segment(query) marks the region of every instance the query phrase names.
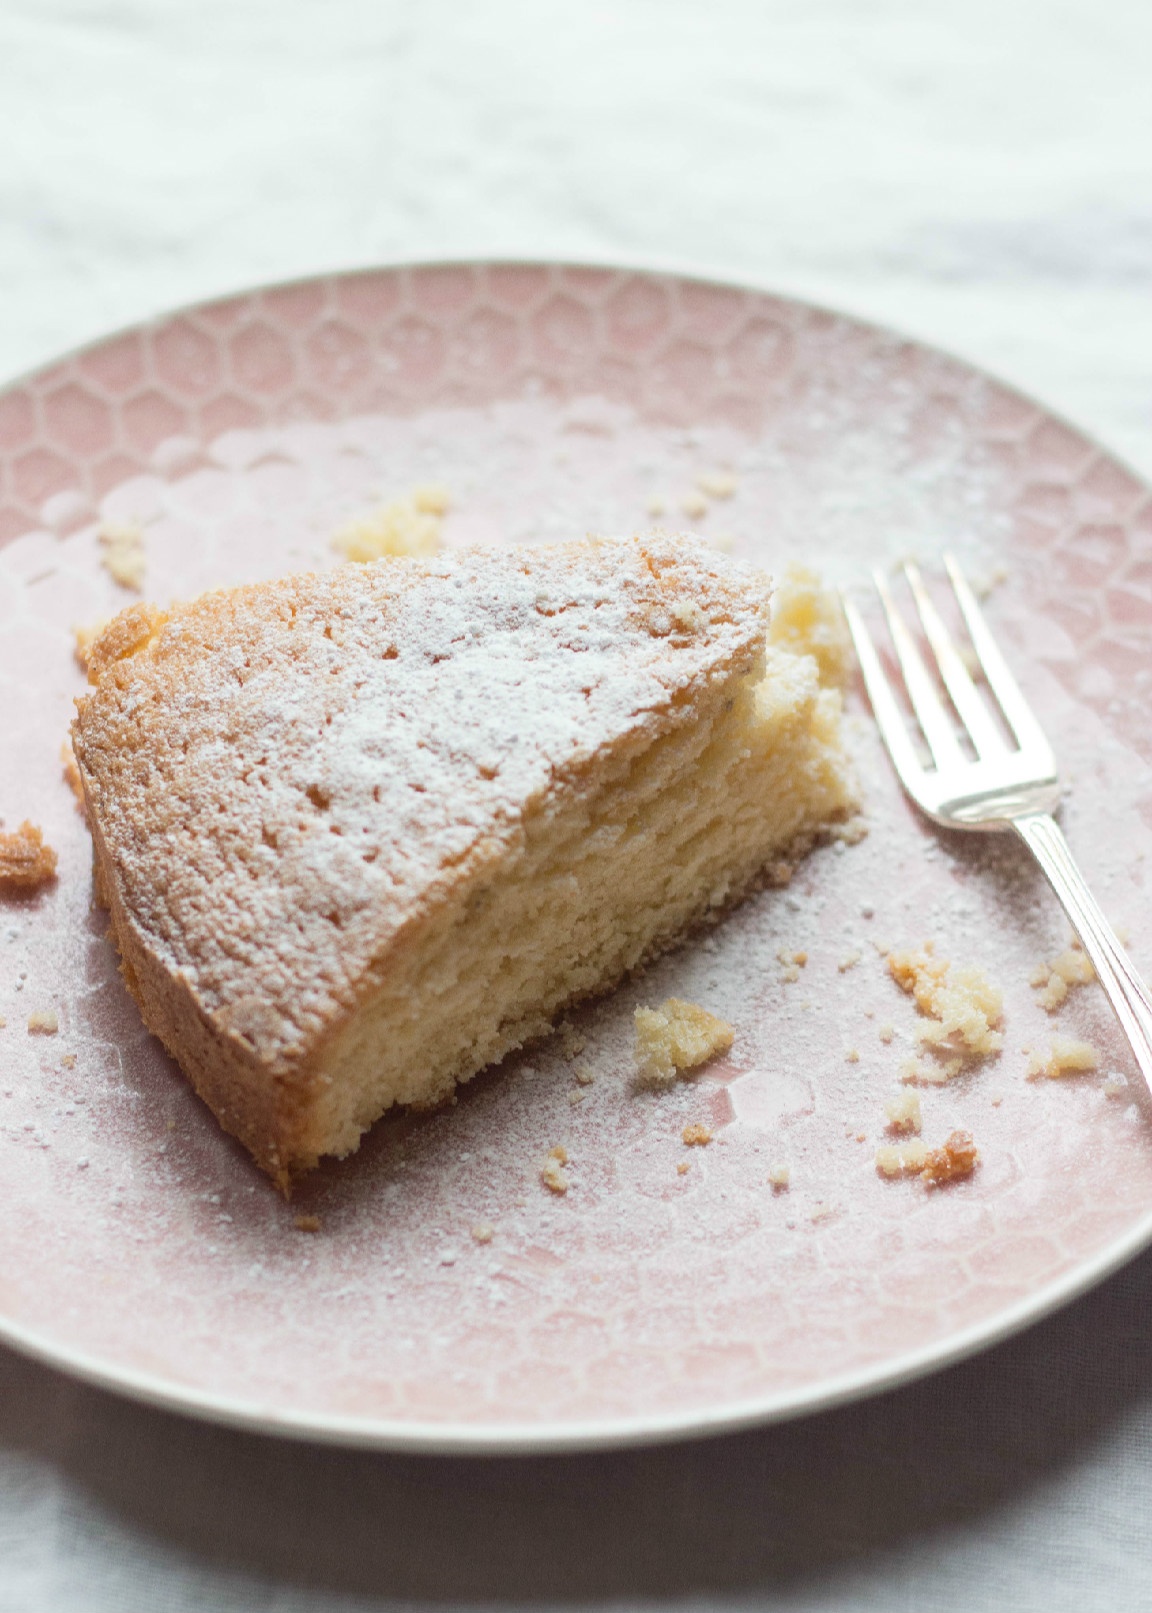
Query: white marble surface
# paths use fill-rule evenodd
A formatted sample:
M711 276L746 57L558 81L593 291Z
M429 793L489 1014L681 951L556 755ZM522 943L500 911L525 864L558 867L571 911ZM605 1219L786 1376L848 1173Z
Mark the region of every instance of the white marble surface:
M1147 474L1152 472L1152 130L1147 91L1152 19L1146 0L805 0L487 0L5 0L0 22L0 376L144 315L254 282L387 259L498 253L693 262L894 324L988 366L1073 418ZM0 1610L325 1609L533 1604L1043 1610L1152 1607L1152 1256L1076 1306L984 1358L871 1404L755 1435L644 1454L529 1462L405 1461L289 1446L203 1427L116 1402L0 1351Z

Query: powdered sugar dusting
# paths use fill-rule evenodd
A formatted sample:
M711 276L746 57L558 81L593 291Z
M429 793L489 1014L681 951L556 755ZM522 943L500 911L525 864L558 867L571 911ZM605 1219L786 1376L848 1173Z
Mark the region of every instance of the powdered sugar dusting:
M995 631L1053 741L1069 788L1063 827L1107 913L1129 931L1137 967L1152 967L1149 521L1146 490L1074 431L963 367L883 334L775 299L647 277L478 269L451 311L413 275L318 282L316 321L342 317L382 286L363 351L393 356L413 316L443 335L441 372L366 360L361 393L305 370L309 327L286 335L257 301L195 327L223 348L253 319L298 352L311 397L249 398L242 430L216 397L103 492L78 448L76 488L51 491L0 553L0 813L39 821L61 857L57 887L0 910L0 1154L9 1211L0 1228L3 1318L62 1348L283 1417L343 1418L384 1438L431 1423L443 1431L616 1429L816 1398L831 1377L873 1373L995 1321L1138 1226L1152 1203L1152 1146L1139 1079L1097 986L1074 992L1052 1023L1027 984L1035 966L1063 949L1066 926L1043 881L1011 843L928 833L898 793L862 703L848 723L867 793L871 832L861 844L819 849L788 888L753 897L722 925L578 1017L584 1050L558 1036L474 1082L441 1114L385 1119L351 1161L323 1167L289 1210L212 1120L142 1028L90 900L90 844L59 771L59 749L82 679L72 660L72 624L91 624L121 603L98 558L99 519L141 522L154 599L332 564L331 533L362 509L430 479L452 490L446 547L645 529L653 497L670 509L703 470L736 477L731 498L709 500L700 531L770 571L796 554L849 581L876 558L954 547L977 580L1008 570L987 603ZM925 1145L970 1130L982 1159L971 1179L928 1195L918 1183L880 1181L873 1164L901 1059L914 1047L915 1009L889 980L880 948L930 939L959 963L981 963L1005 993L1005 1050L993 1063L921 1095ZM665 1094L633 1088L632 1011L672 996L699 1003L734 1026L732 1052ZM1098 1046L1102 1074L1028 1083L1026 1051L1057 1029ZM468 368L464 337L480 303L499 297L519 369ZM664 312L635 351L616 314L628 296ZM541 1186L540 1169L557 1144L567 1151L563 1197ZM558 307L582 310L582 347L554 342ZM57 1011L57 1037L27 1035L32 1008ZM692 1123L714 1133L709 1148L684 1147Z

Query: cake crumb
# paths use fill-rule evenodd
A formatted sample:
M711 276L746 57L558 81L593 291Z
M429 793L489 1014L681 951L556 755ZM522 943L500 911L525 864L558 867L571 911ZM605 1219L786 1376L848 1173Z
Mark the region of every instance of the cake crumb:
M907 1090L896 1094L885 1102L884 1109L888 1124L893 1131L919 1133L921 1129L922 1117L920 1096L915 1091Z
M929 1155L928 1147L918 1139L904 1143L883 1145L876 1150L875 1165L879 1174L891 1178L907 1174L920 1173L924 1168Z
M1054 1035L1047 1060L1038 1051L1031 1054L1026 1076L1030 1080L1041 1078L1057 1079L1067 1074L1096 1070L1099 1066L1099 1055L1096 1048L1088 1042Z
M1089 984L1096 978L1093 966L1083 950L1076 946L1071 946L1051 961L1038 965L1030 977L1030 984L1037 989L1037 1003L1051 1014L1060 1007L1068 996L1070 987Z
M815 1223L826 1219L835 1213L835 1206L827 1201L820 1201L811 1208L810 1215L811 1222Z
M713 1134L710 1129L700 1123L692 1123L684 1127L682 1133L682 1140L685 1146L707 1146L713 1139Z
M858 1049L852 1048L845 1053L845 1061L851 1063L858 1063L860 1060L860 1054Z
M570 1105L575 1106L583 1102L588 1095L582 1088L578 1087L568 1091L567 1096L567 1100Z
M62 1067L70 1070L74 1068L77 1062L76 1055L71 1053L62 1054L61 1063Z
M878 1028L878 1034L879 1040L886 1045L891 1044L895 1035L895 1027L890 1023L886 1023Z
M570 1060L574 1060L587 1047L587 1038L572 1025L570 1021L564 1019L559 1026L562 1050L565 1057Z
M687 1173L690 1169L690 1165L688 1161L680 1161L676 1167L677 1173L682 1175Z
M998 1107L1002 1104L1003 1098L1003 1093L997 1090L990 1094L990 1104L994 1107Z
M489 1244L493 1239L495 1230L492 1224L485 1222L478 1222L471 1227L471 1237L477 1244Z
M858 949L853 949L838 962L837 968L840 973L844 973L848 971L858 964L862 956L862 952Z
M674 1083L679 1072L696 1068L732 1046L733 1028L717 1016L691 1003L670 997L658 1009L636 1008L634 1016L636 1041L635 1052L639 1078L643 1084L655 1087L667 1087Z
M738 486L737 478L729 472L721 471L701 472L696 478L697 486L709 499L727 500L733 496Z
M349 522L332 536L332 546L350 562L364 563L389 556L403 557L426 556L436 553L441 546L443 517L451 506L451 494L437 483L414 487L407 495L381 505L375 510Z
M582 1086L588 1086L594 1084L596 1078L594 1072L586 1065L580 1065L575 1067L573 1073L578 1083Z
M788 1189L790 1182L790 1167L784 1163L777 1163L770 1166L769 1181L774 1191L782 1191Z
M87 671L92 646L101 635L110 623L111 618L103 618L90 627L80 626L73 626L74 644L74 659L82 670Z
M1126 1077L1121 1072L1112 1072L1103 1084L1103 1091L1108 1098L1117 1098L1128 1095L1129 1085Z
M143 529L136 523L103 522L98 530L97 538L102 550L101 564L119 586L138 592L142 590L146 571L146 561Z
M654 495L648 499L646 507L648 515L653 519L657 519L661 517L665 514L666 508L665 500L659 496Z
M56 852L45 843L40 828L25 820L16 831L7 834L0 829L0 893L37 888L55 877L57 866Z
M905 1083L931 1085L944 1085L961 1071L964 1060L957 1058L934 1063L920 1058L910 1057L901 1061L898 1072L900 1080Z
M1002 1019L1002 993L989 982L983 970L976 967L954 968L948 959L936 957L931 941L922 948L890 953L888 967L894 981L915 998L918 1009L927 1022L918 1028L918 1037L938 1062L938 1073L932 1074L933 1067L920 1060L915 1074L902 1077L939 1084L951 1078L966 1063L1000 1052L1004 1039L997 1027Z
M846 684L854 660L847 627L838 597L824 588L817 573L794 562L788 566L772 595L769 644L816 658L822 685L839 688Z
M77 810L86 820L87 815L86 806L81 777L70 740L62 744L60 753L63 777L72 792Z
M563 1145L557 1145L549 1153L540 1172L541 1181L548 1190L557 1195L565 1195L571 1184L562 1167L568 1162L567 1152Z
M294 1226L302 1232L313 1233L320 1231L322 1224L321 1218L315 1215L307 1214L299 1214L294 1217Z
M783 980L788 983L795 983L800 977L800 970L805 967L808 961L808 955L806 951L795 951L782 947L777 952L777 958L783 967Z
M58 1016L55 1010L35 1010L28 1016L27 1027L29 1034L56 1035L59 1028Z
M972 1138L968 1132L956 1130L951 1133L942 1146L929 1152L920 1178L931 1188L970 1174L978 1163L979 1155Z
M701 492L691 489L684 493L678 500L680 511L691 519L702 519L708 512L708 501Z

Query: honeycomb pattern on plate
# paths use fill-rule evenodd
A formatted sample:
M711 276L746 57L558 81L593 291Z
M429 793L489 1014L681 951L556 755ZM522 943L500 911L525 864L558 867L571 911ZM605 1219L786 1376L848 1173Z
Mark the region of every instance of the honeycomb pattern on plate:
M384 1439L402 1429L610 1431L815 1401L834 1378L864 1381L996 1321L1142 1226L1152 1209L1152 1133L1131 1063L1095 987L1075 991L1053 1021L1036 1005L1028 976L1066 940L1044 885L1010 845L928 835L901 798L858 702L849 723L867 789L871 833L860 845L819 850L791 887L751 900L719 929L579 1016L580 1054L556 1037L477 1081L443 1114L382 1122L352 1161L327 1167L285 1207L211 1121L137 1019L91 898L87 836L59 770L71 699L83 688L71 634L134 598L101 567L100 523L137 521L145 548L145 592L159 599L335 559L329 539L344 519L420 480L443 480L454 495L445 542L531 541L668 519L773 565L798 552L847 580L869 560L953 546L992 588L988 609L1073 783L1065 824L1090 877L1146 969L1152 957L1147 871L1152 825L1152 504L1132 474L1040 408L952 359L841 317L757 292L652 274L558 266L452 265L336 276L197 307L113 338L0 392L0 814L39 820L61 855L56 886L0 906L0 1157L10 1208L0 1232L0 1318L49 1347L288 1418L344 1419ZM900 1062L914 1048L914 1010L887 978L882 948L934 937L947 954L984 963L1006 992L1006 1050L995 1064L923 1093L925 1140L971 1129L982 1154L974 1177L940 1192L879 1178L872 1163ZM735 1025L732 1053L668 1094L638 1093L631 1084L631 1009L671 994L704 1003ZM1026 1050L1053 1032L1090 1036L1103 1053L1100 1075L1029 1084ZM563 1142L571 1188L559 1199L540 1184L542 1160ZM30 1013L55 1010L56 1036L28 1035ZM693 1123L714 1133L707 1147L683 1146Z

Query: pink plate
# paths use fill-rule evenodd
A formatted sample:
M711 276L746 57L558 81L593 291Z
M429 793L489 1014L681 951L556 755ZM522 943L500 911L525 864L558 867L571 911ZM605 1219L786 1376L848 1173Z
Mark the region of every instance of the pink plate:
M789 888L753 897L718 929L576 1017L582 1053L554 1037L477 1080L443 1113L383 1120L354 1158L322 1168L288 1207L212 1120L139 1021L92 899L89 840L61 772L60 751L81 677L72 635L133 599L102 566L101 522L142 528L148 597L160 600L334 562L332 531L365 508L432 480L452 491L445 543L545 542L582 533L686 525L772 567L798 555L843 583L874 562L951 547L990 588L990 619L1055 744L1070 787L1064 825L1089 878L1141 965L1152 959L1152 505L1135 476L1042 408L955 360L837 315L751 290L672 275L586 267L461 263L350 274L241 295L117 335L0 393L0 815L40 822L60 857L59 881L40 895L0 905L0 1174L0 1337L47 1362L137 1397L237 1424L348 1443L432 1449L555 1449L697 1433L789 1415L881 1388L985 1345L1080 1291L1152 1238L1152 1112L1098 986L1076 988L1052 1017L1037 1004L1029 976L1067 944L1063 916L1022 850L998 838L947 838L926 829L900 797L858 692L848 722L867 793L868 838L816 851ZM930 938L946 957L983 964L1006 993L1006 1046L998 1059L922 1096L926 1142L968 1128L982 1155L974 1176L939 1192L876 1174L884 1104L915 1041L915 1007L889 980L881 948ZM732 1054L668 1094L638 1094L630 1081L632 1009L673 994L708 1005L736 1027ZM1090 1038L1102 1055L1098 1073L1029 1082L1026 1055L1056 1033ZM540 1183L543 1156L564 1143L572 1188L560 1199ZM51 1010L58 1034L32 1034L28 1016ZM711 1145L684 1146L688 1122L712 1129ZM780 950L808 955L789 982Z

